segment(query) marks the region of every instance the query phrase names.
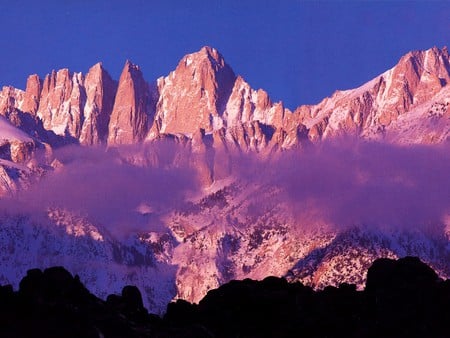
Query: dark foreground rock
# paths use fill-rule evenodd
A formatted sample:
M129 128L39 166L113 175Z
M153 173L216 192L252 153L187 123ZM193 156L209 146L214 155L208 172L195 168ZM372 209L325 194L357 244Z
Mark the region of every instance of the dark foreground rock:
M0 337L127 337L152 336L152 327L156 327L161 320L157 316L151 315L143 308L140 292L134 286L125 286L121 296L116 295L110 296L106 302L94 296L86 289L77 276L73 277L68 271L61 267L53 267L42 271L37 269L29 270L20 283L19 291L14 292L10 286L4 286L0 288Z
M22 280L18 291L14 291L10 286L0 286L0 337L448 337L450 330L450 281L440 280L435 272L417 258L408 257L398 260L382 259L376 260L368 272L366 289L358 292L354 285L342 284L338 288L329 287L317 292L299 283L287 283L283 278L269 277L261 281L247 280L230 282L210 292L197 305L180 300L169 304L163 318L148 313L143 306L140 290L133 286L125 286L121 295L110 295L105 302L91 294L79 280L62 267L55 267L44 270L30 270Z

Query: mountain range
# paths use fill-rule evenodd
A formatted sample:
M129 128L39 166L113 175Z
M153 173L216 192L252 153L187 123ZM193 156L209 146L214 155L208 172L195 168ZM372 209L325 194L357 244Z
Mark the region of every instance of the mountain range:
M292 112L280 102L273 102L263 89L255 90L228 65L216 48L204 47L199 51L185 56L168 76L148 82L138 66L127 60L117 83L98 62L85 74L71 72L67 69L53 71L42 80L37 74L28 78L25 91L7 86L0 92L0 187L3 211L0 239L2 245L0 283L16 283L28 268L64 265L79 274L85 284L100 296L129 284L136 284L143 291L145 304L159 313L168 301L176 297L196 302L209 290L233 279L263 278L269 275L284 276L292 281L300 280L316 288L347 282L364 285L367 267L378 257L419 256L443 277L450 276L450 228L449 203L450 57L447 48L411 52L402 57L397 65L356 89L339 91L315 105L301 105Z

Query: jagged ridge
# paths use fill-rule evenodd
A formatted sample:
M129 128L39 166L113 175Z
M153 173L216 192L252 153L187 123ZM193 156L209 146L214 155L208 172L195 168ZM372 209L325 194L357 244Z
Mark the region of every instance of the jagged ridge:
M448 92L449 68L449 56L446 48L440 50L435 47L426 51L411 52L404 56L396 66L357 89L337 92L331 97L314 106L301 106L292 113L280 103L272 103L266 92L253 90L241 76L236 76L216 49L205 46L198 52L185 56L174 71L166 77L158 79L156 86L147 84L139 67L127 61L117 85L99 63L91 68L85 77L80 73L70 73L68 69L54 71L42 81L36 74L28 77L26 91L4 86L1 95L0 114L7 117L16 110L38 117L46 130L51 130L58 135L73 137L79 143L88 145L108 142L112 144L132 143L155 139L162 134L191 136L200 129L204 129L207 134L224 128L227 140L244 149L260 150L272 140L283 149L299 143L295 130L304 128L310 140L346 133L354 133L366 137L381 137L395 127L389 127L403 115L420 106L422 111L440 103L447 107L447 101L435 102L435 96L443 91ZM439 142L447 140L448 130L444 130L430 139L420 141ZM432 116L448 120L448 111L444 109ZM269 126L277 134L266 132L262 126ZM117 136L119 131L131 134L122 138ZM414 141L403 137L399 140L409 142ZM110 125L107 132L105 124ZM421 107L426 102L427 108Z
M25 141L9 140L4 127L2 145L3 159L24 163L29 161L39 149L45 149L47 160L51 163L50 149L69 143L88 145L106 144L110 146L154 141L163 138L174 137L186 143L198 154L196 162L203 168L202 182L208 184L229 174L229 164L223 157L234 151L252 151L267 155L278 149L289 149L327 138L345 135L357 135L364 138L400 143L440 143L448 141L450 112L449 55L446 48L412 52L402 57L396 66L360 87L352 90L339 91L314 106L301 106L291 112L281 102L273 103L266 92L260 89L256 91L240 76L236 76L216 49L204 46L200 51L185 56L173 72L151 84L147 84L139 67L127 61L117 84L99 63L92 67L86 75L63 69L49 73L43 81L35 74L28 78L25 91L5 86L0 93L0 114L30 137ZM15 190L11 184L3 183L3 191Z

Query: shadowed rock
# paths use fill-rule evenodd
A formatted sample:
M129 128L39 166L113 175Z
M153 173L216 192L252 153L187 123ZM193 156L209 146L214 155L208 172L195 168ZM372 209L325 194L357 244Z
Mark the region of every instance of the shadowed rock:
M36 269L29 270L21 282L19 292L14 292L11 286L0 286L0 337L216 337L425 337L447 337L450 329L450 281L441 281L434 271L415 257L406 257L398 260L380 259L374 262L368 273L366 291L357 291L355 285L342 284L338 287L327 287L321 291L315 291L299 283L288 283L284 278L268 277L261 281L250 280L232 281L208 293L197 305L181 300L168 304L167 311L163 318L149 314L143 305L140 291L134 286L124 286L121 295L108 295L106 302L89 293L77 276L73 277L68 271L61 267L53 267L43 271Z

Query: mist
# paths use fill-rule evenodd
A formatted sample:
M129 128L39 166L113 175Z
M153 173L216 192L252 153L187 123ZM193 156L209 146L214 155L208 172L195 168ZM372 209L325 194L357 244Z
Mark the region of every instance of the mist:
M258 167L247 166L240 174L244 179L251 171L258 174L252 179L256 182L265 182L278 188L280 192L276 198L281 202L289 203L292 207L292 212L300 217L306 208L315 208L326 221L338 227L357 226L370 226L406 229L442 226L444 217L450 212L450 150L447 144L436 146L398 146L387 144L344 139L340 140L327 141L318 146L308 147L300 151L285 152L275 160L271 160Z
M164 227L160 220L160 216L169 209L173 209L183 202L186 194L195 192L198 187L197 179L194 171L186 165L168 166L167 162L173 162L173 157L177 155L182 158L186 155L181 148L162 143L155 147L123 147L109 152L102 148L69 146L55 151L54 157L63 164L61 168L49 172L37 183L10 199L3 200L0 205L11 212L25 212L33 216L40 216L50 208L61 208L77 214L96 224L101 225L117 236L125 236L130 233L144 231L161 231ZM152 156L146 156L149 151ZM158 162L153 165L151 161Z
M308 212L339 228L351 226L380 226L398 229L442 227L443 219L450 212L450 154L448 145L432 146L400 146L351 140L337 140L297 150L286 151L267 157L245 154L231 158L234 164L232 176L246 185L276 188L277 194L269 199L263 194L254 197L251 212L260 213L268 203L281 203L288 205L294 217L301 218ZM38 183L10 198L1 200L0 207L11 212L26 212L32 215L42 215L49 208L63 208L81 215L96 224L102 225L117 237L137 232L163 231L166 227L161 217L181 206L189 196L203 196L203 188L197 171L190 163L190 153L182 146L167 141L150 146L122 147L110 152L102 148L68 147L56 150L54 156L63 163L63 167L47 174Z

